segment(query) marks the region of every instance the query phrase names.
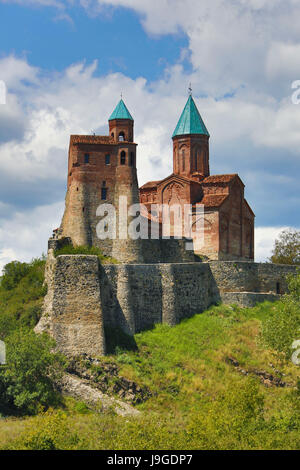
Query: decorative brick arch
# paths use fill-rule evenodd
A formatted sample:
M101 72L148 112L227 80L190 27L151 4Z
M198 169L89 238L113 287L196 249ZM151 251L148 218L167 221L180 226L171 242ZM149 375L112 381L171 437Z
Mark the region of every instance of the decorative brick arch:
M192 149L192 167L193 171L197 171L200 169L200 165L201 155L202 149L200 144L195 144Z
M173 163L174 171L175 173L179 173L180 169L179 164L179 158L178 147L176 143L173 148L173 159L174 165Z
M170 182L163 188L162 193L162 202L165 204L172 204L172 201L176 200L177 202L176 203L180 204L181 198L183 194L184 187L181 183L172 181L173 182ZM174 201L173 204L175 203Z
M187 164L188 150L188 145L187 147L186 143L182 143L179 147L178 156L179 154L178 163L179 167L179 171L183 171L182 172L186 171L188 166Z

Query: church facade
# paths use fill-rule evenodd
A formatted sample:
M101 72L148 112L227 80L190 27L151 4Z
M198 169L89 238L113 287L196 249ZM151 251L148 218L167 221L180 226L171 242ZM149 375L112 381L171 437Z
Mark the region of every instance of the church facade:
M194 239L195 252L205 259L220 260L254 260L254 214L244 196L244 185L238 174L211 175L209 163L209 140L210 136L192 96L190 94L172 137L173 141L173 173L161 180L148 182L140 188L140 201L147 209L150 219L151 217L151 205L160 205L165 204L175 207L180 207L183 214L185 205L191 205L191 235ZM193 229L198 217L202 217L202 226L204 230L204 237L199 247ZM204 209L199 216L197 208L200 203ZM171 215L171 225L173 220Z
M182 251L182 245L176 238L174 231L177 220L171 212L171 241L164 240L164 222L160 209L155 214L151 209L151 205L167 205L184 215L185 206L189 204L189 234L182 230L184 237L194 239L194 251L204 259L221 260L254 260L254 215L244 196L244 185L237 174L210 175L209 158L209 134L193 99L190 95L173 134L173 173L161 180L148 182L139 188L136 167L137 145L134 141L134 121L122 98L109 118L109 136L91 135L71 135L68 162L68 178L65 210L61 226L56 231L54 238L69 238L75 247L79 245L98 246L107 255L112 256L121 262L132 263L168 262L185 259L191 255ZM110 204L114 206L118 217L120 196L127 196L127 209L133 204L141 204L141 214L149 228L156 226L159 240L132 240L119 235L120 227L117 228L116 238L99 238L97 228L101 215L101 204ZM200 245L196 228L201 217L203 235ZM183 216L181 224L186 223ZM128 217L127 224L133 218ZM199 205L203 208L200 214Z

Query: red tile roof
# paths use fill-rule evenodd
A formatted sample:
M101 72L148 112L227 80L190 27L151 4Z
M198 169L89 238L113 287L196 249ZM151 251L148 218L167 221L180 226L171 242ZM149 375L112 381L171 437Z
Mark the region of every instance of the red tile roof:
M71 135L70 140L71 144L81 143L96 144L113 144L115 143L113 137L109 136L87 135Z
M239 174L226 174L224 175L212 175L205 178L201 183L201 184L220 183L228 183L234 179Z
M157 186L160 182L160 180L158 181L151 181L146 183L142 186L139 188L142 189L153 188Z

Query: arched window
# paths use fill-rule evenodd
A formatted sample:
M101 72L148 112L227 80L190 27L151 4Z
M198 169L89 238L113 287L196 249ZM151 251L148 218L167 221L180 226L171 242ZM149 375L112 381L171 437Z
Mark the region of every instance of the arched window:
M134 152L131 152L130 155L130 166L134 166Z
M208 166L208 154L206 150L204 153L204 168L206 169Z
M90 155L87 153L85 153L84 158L84 163L87 164L88 164L90 159Z
M121 165L125 165L126 163L126 155L125 151L122 151L120 157L120 161Z
M110 156L111 155L107 154L105 156L105 164L108 165L110 164Z
M102 182L101 195L101 200L106 200L107 198L107 192L106 181L104 181Z
M111 137L115 138L114 137L114 132L112 132L111 135Z
M107 198L107 188L101 188L101 200L106 200Z
M182 152L182 171L185 171L185 149L183 149Z
M124 141L125 139L125 135L123 131L119 133L119 141Z

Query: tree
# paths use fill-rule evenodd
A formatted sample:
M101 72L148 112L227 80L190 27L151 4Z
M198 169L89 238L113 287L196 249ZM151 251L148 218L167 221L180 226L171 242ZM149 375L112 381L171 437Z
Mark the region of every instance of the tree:
M300 230L295 230L289 229L281 232L278 239L275 240L275 244L270 261L276 264L293 264L300 265Z
M0 369L0 406L4 412L7 410L16 411L27 414L34 414L41 410L45 409L58 403L59 397L55 387L55 383L60 377L63 371L65 363L63 358L60 354L52 352L55 342L46 334L35 334L31 329L19 329L12 332L5 340L7 351L7 365Z
M276 304L277 308L273 310L271 315L268 317L263 319L262 326L262 336L265 344L290 360L292 353L292 345L294 341L300 339L300 269L298 268L297 276L291 275L288 278L288 288L289 292L282 297L281 302Z
M22 263L18 261L13 261L4 266L3 271L3 276L1 280L1 286L6 290L10 290L17 286L20 281L29 271L30 265L26 263Z

